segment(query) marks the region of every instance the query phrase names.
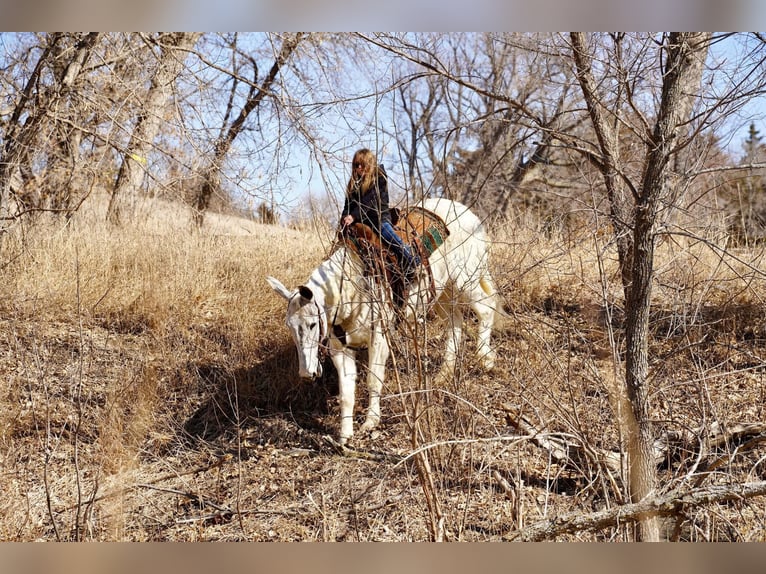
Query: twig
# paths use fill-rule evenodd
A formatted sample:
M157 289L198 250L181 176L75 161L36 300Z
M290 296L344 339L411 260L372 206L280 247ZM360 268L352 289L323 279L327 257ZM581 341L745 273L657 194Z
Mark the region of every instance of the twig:
M209 499L190 492L171 488L159 487L149 484L140 483L133 486L136 488L143 488L178 495L189 499L201 505L211 506L217 510L223 512L232 512L230 508L223 507L213 502Z
M494 479L499 484L510 500L515 501L515 490L511 484L496 470L493 470L491 474Z
M208 465L199 467L183 472L167 473L156 478L148 482L142 483L135 483L113 491L105 493L103 495L93 498L90 503L93 503L124 494L124 493L141 488L148 488L153 485L163 481L208 471L209 470L219 467L226 462L230 460L231 456L221 456L219 459ZM74 505L64 508L59 512L64 512L75 509L79 505Z
M204 522L219 519L229 520L234 517L242 517L248 515L265 515L292 516L296 514L298 509L304 507L296 507L284 510L247 509L238 512L230 509L224 509L220 511L200 516L176 519L174 524L179 524L199 522Z
M623 458L619 452L596 449L590 445L586 446L567 437L562 433L550 433L541 431L530 421L522 415L518 407L511 405L502 405L507 415L509 423L529 438L535 444L549 452L551 456L558 464L565 465L570 464L576 466L576 462L585 458L592 460L598 466L602 465L609 471L614 472L621 476L625 475L622 468Z
M509 423L531 438L533 443L548 451L556 462L562 465L575 465L582 457L587 457L621 476L627 476L622 466L624 462L620 452L592 447L570 439L564 433L550 433L542 431L520 413L520 409L512 405L502 405L508 416ZM749 449L766 440L766 423L740 423L723 430L718 423L713 423L707 431L702 427L685 432L667 431L653 443L654 459L658 465L667 460L669 451L672 446L684 447L690 451L700 449L699 442L694 438L707 434L707 446L714 449L732 443L750 439L739 447L739 451ZM720 465L720 459L716 456L709 462L703 463L700 467L706 475L711 469ZM728 460L731 455L725 455L723 459Z

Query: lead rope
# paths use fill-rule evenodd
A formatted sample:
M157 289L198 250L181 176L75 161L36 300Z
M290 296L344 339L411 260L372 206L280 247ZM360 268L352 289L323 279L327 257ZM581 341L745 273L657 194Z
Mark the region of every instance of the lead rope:
M329 322L326 327L327 331L324 337L320 342L320 360L329 354L329 342L330 332L334 332L335 322L337 318L340 306L340 301L342 298L342 293L345 276L345 272L344 272L347 253L347 247L344 246L343 257L342 257L340 274L341 276L339 287L339 294L338 292L339 302L335 306L335 311L332 322ZM345 239L343 241L345 245Z

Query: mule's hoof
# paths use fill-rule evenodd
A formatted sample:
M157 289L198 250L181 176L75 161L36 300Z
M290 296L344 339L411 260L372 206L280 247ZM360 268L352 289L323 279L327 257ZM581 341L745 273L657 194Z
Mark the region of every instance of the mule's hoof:
M360 432L366 433L371 431L378 426L380 421L379 417L377 418L367 418L360 428Z
M327 443L339 454L345 454L348 448L346 445L350 437L341 437L337 440L333 437L329 435L325 435L321 438Z
M480 360L482 367L486 372L490 372L494 369L496 360L496 355L493 351L492 353L488 353L481 356Z

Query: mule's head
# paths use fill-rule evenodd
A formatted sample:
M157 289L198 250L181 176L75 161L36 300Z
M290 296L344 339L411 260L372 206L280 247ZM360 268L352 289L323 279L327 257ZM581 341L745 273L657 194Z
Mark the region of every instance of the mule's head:
M299 377L314 379L322 375L322 368L319 355L320 346L327 335L327 321L321 294L316 294L306 286L302 286L292 292L274 277L267 277L267 281L276 292L288 301L286 317L286 324L289 329L298 352L299 364Z

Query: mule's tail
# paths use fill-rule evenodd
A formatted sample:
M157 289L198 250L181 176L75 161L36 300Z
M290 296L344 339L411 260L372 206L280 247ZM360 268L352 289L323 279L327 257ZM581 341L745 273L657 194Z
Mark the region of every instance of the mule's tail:
M484 271L479 283L481 288L484 292L489 300L488 304L493 310L493 327L498 327L498 316L505 318L509 318L503 307L502 299L499 295L493 278L487 269Z

